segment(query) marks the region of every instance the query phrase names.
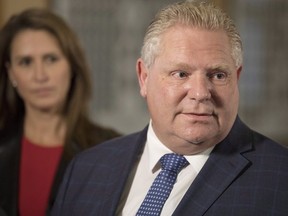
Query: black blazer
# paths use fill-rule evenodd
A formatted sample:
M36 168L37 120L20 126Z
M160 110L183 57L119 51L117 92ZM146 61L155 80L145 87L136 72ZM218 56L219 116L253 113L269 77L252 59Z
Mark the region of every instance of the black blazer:
M15 127L14 130L5 131L0 131L0 208L9 216L19 216L18 207L18 203L19 177L20 159L22 132L22 127ZM64 151L61 158L51 190L50 194L48 207L47 211L47 215L49 215L53 204L56 198L59 186L63 178L65 170L67 166L71 160L71 157L68 157ZM99 134L96 141L93 145L115 137L120 135L118 133L112 130L108 129L95 125L93 129L95 134ZM71 144L73 145L74 155L78 154L79 152L83 150L75 141Z
M177 207L173 215L178 216L267 216L288 216L288 149L251 130L238 119L227 137L215 147L207 161ZM106 142L80 154L72 161L68 168L52 211L52 216L82 216L111 216L115 215L125 184L131 170L140 157L146 140L147 127L141 132L121 138Z

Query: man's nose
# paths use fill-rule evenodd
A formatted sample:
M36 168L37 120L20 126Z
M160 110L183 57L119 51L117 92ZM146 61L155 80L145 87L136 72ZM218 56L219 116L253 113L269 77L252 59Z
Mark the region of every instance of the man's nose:
M211 97L211 92L212 86L208 78L208 77L205 76L200 74L198 75L199 74L195 75L192 75L189 79L186 87L188 91L187 95L191 100L202 101L209 100Z

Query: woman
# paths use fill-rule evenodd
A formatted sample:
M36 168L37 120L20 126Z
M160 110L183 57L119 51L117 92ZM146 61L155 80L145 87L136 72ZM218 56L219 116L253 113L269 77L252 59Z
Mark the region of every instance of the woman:
M40 9L29 9L17 15L11 17L1 30L0 35L0 162L0 207L9 215L47 215L52 205L67 164L75 154L91 146L119 135L118 133L112 130L103 128L92 123L88 117L87 108L91 92L90 77L84 54L74 33L61 18L49 11Z

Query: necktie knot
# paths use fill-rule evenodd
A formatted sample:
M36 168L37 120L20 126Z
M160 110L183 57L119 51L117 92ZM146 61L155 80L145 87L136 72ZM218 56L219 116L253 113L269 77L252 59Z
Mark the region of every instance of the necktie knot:
M181 171L181 169L188 165L190 163L181 155L180 155L173 153L169 153L171 154L165 154L165 155L161 157L160 161L161 165L161 168L164 170L171 171L177 174Z

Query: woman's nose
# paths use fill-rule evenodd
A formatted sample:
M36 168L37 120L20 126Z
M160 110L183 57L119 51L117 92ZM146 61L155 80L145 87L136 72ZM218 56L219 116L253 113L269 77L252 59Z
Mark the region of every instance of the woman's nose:
M43 64L38 62L37 64L36 62L33 69L34 71L33 70L34 74L34 79L39 82L41 82L46 81L48 77L47 73Z

